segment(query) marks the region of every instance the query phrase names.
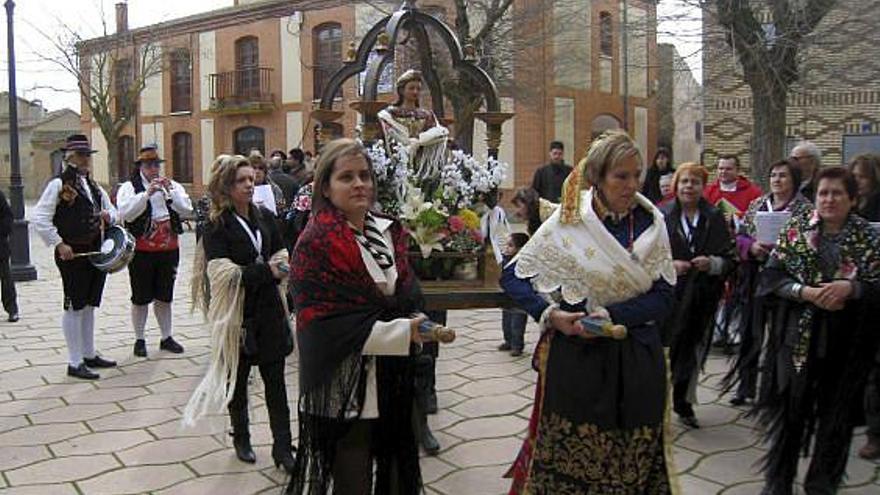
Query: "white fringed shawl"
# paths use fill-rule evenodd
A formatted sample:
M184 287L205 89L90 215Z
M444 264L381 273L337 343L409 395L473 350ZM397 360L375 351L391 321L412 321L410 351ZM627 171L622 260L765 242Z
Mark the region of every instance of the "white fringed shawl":
M184 426L192 426L215 405L217 413L222 413L231 400L235 389L241 344L244 331L242 327L245 291L242 282L242 268L228 258L212 259L207 264L207 273L210 290L210 303L204 304L205 296L199 301L194 300L193 304L207 305L207 320L210 328L211 356L205 375L193 393L185 407L182 419ZM286 249L281 249L272 256L269 263L274 264L281 260L287 262L288 254ZM278 287L285 310L285 318L288 312L285 295L287 280L283 279ZM204 257L203 247L199 245L197 250L195 271L200 272ZM193 294L203 290L204 286L199 276L194 276Z
M663 214L640 193L635 197L638 205L652 213L654 221L634 242L632 253L628 252L607 230L592 208L593 189L583 190L579 208L579 221L572 223L560 222L561 209L557 209L542 225L513 260L517 262L515 272L519 278L531 278L532 285L539 293L551 293L559 289L565 302L575 305L586 298L589 312L611 304L627 300L648 291L655 280L662 278L674 286L676 281L669 240Z

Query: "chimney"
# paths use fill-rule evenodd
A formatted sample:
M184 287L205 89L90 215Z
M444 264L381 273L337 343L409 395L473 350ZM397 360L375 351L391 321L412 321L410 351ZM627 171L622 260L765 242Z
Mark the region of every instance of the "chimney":
M128 31L128 21L127 2L120 2L115 5L116 11L116 32L120 33Z

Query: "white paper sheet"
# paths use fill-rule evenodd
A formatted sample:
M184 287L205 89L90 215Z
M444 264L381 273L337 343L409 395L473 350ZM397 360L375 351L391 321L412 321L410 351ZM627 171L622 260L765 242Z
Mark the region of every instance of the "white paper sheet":
M261 206L270 210L273 214L277 214L274 194L271 185L267 184L265 185L259 185L254 188L253 202L258 206Z
M756 240L762 244L775 245L782 229L791 217L791 213L786 211L779 212L757 212L755 217L756 231Z

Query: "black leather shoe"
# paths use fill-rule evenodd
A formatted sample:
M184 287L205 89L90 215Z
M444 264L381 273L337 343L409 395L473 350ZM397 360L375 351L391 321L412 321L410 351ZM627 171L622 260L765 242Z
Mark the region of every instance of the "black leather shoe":
M518 357L522 356L523 352L523 349L516 348L511 350L510 355L513 357Z
M420 442L424 450L427 455L436 455L440 449L440 445L436 438L433 435L429 427L425 424L420 433Z
M109 368L116 367L117 363L114 361L105 359L97 354L94 358L84 358L84 364L90 368Z
M682 423L687 426L694 429L699 429L700 427L699 423L695 415L688 416L680 416L679 418Z
M137 339L135 343L133 352L135 356L142 357L147 357L147 352L145 343L145 339Z
M233 444L237 458L243 462L252 464L256 462L256 457L250 442L249 435L233 435Z
M436 392L431 392L427 397L426 404L426 408L425 412L432 415L438 413L438 404Z
M510 343L506 342L504 342L498 346L497 350L502 351L510 351L512 347Z
M10 313L8 316L8 317L7 321L13 323L19 321L20 317L18 313L17 312L15 313Z
M67 375L73 377L86 380L95 380L100 378L100 375L92 371L87 367L85 363L81 363L79 366L75 367L68 365L67 370Z
M295 461L293 454L293 449L289 444L280 449L273 446L272 455L274 463L276 468L281 467L289 474L292 474L294 469Z
M178 343L170 336L160 341L160 349L176 354L180 354L184 352L184 348Z

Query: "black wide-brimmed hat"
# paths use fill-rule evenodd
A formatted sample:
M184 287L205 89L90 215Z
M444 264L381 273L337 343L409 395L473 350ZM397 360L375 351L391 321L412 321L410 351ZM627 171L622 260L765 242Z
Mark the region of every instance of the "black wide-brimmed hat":
M97 153L97 151L91 148L87 137L83 134L74 134L67 137L65 145L62 149L62 151L71 151L90 154Z
M135 164L139 166L140 164L145 162L150 163L162 163L166 160L159 158L158 151L158 146L155 144L148 144L143 147L139 150L139 154L137 159L135 160Z

